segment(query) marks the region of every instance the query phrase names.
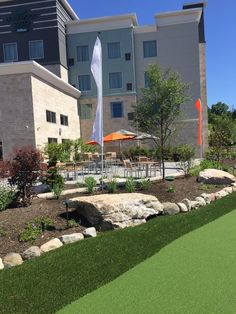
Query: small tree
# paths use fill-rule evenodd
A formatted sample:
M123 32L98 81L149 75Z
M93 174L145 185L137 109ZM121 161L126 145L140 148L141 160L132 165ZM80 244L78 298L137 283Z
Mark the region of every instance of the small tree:
M12 159L8 161L9 167L9 182L11 186L17 186L19 197L23 206L26 206L30 204L33 195L32 188L33 184L41 177L41 167L42 157L40 151L31 147L25 147L16 150L13 155Z
M179 161L178 164L183 171L184 171L185 177L189 176L189 174L190 170L193 165L192 159L193 159L195 155L195 151L193 147L190 145L184 144L186 145L182 145L178 146L176 150L179 157Z
M176 119L180 114L181 110L181 106L185 101L190 100L186 93L187 93L188 86L180 81L179 75L169 69L167 70L161 70L159 66L155 65L151 65L147 73L148 87L141 89L141 94L136 109L135 121L140 131L150 133L157 138L152 138L160 148L161 161L163 172L162 171L164 181L165 177L164 153L171 135L173 126Z

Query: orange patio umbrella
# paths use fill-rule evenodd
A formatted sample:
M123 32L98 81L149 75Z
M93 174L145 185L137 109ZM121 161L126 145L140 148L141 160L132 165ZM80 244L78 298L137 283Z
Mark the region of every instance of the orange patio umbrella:
M107 143L112 141L116 141L129 140L134 138L134 136L121 134L119 133L113 132L113 133L106 135L103 139L104 143ZM98 144L94 141L90 141L85 144L94 145Z

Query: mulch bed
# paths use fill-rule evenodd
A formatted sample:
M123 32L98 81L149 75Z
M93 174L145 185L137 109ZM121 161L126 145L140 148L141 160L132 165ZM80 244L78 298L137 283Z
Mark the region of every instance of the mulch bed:
M63 203L64 200L72 197L88 195L89 194L78 194L68 195L57 200L53 199L49 200L44 200L35 198L30 207L12 208L0 212L0 227L4 230L6 234L0 238L0 257L1 257L10 252L14 252L21 253L32 245L36 245L39 246L53 238L64 234L68 234L76 232L80 232L84 229L89 226L77 213L76 210L70 209L69 214L69 219L73 219L78 223L77 227L66 229L66 216L65 207ZM191 177L189 178L180 178L170 182L155 182L148 191L135 191L138 192L153 195L157 197L162 202L179 202L186 197L192 200L204 192L209 193L218 191L222 189L222 187L208 186L206 190L202 185L196 182L196 178ZM49 231L45 231L33 244L30 242L19 242L18 237L25 227L25 223L30 221L37 217L48 217L52 219L55 228ZM118 191L118 193L126 193L123 188ZM170 190L175 192L167 192ZM95 194L103 192L99 191Z

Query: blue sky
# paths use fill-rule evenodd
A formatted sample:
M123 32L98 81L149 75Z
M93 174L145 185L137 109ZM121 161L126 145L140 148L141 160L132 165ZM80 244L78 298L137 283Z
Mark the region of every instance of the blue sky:
M208 106L220 101L224 102L236 109L236 20L235 16L236 10L236 0L208 0L208 5L205 11L205 17L206 39L207 43L206 47L207 59L207 84ZM68 0L71 5L81 19L121 14L130 13L136 13L140 25L149 25L154 24L154 14L160 12L178 10L182 8L183 3L198 1L178 0L99 0Z

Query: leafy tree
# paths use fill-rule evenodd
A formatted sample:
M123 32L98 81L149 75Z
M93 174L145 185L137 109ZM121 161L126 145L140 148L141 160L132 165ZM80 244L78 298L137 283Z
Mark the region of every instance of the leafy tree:
M181 105L190 98L187 95L188 85L181 82L179 75L169 69L163 71L158 65L151 65L147 73L148 83L148 87L141 89L141 94L136 108L135 121L140 131L146 132L155 136L154 140L157 146L160 146L160 151L163 174L163 181L165 178L164 154L169 140L172 133L171 129L173 128L174 123L181 112Z
M17 186L18 192L18 197L24 207L30 204L33 195L32 188L33 184L40 178L42 174L41 167L42 157L40 151L31 147L23 147L15 151L11 160L9 160L9 182L11 186Z

